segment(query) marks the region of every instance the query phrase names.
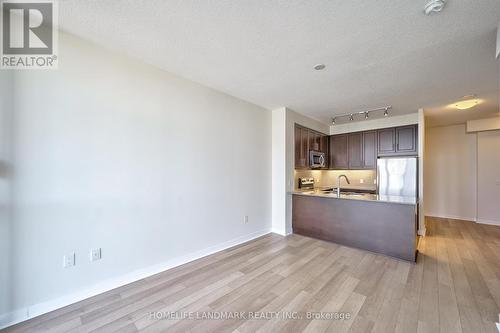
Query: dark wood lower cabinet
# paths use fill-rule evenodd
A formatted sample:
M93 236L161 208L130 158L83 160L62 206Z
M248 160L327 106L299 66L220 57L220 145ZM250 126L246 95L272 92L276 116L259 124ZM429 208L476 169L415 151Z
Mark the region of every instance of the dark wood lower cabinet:
M352 247L358 248L414 262L416 258L416 206L412 205L382 202L318 197L299 195L293 195L293 202L292 225L294 233L321 239Z

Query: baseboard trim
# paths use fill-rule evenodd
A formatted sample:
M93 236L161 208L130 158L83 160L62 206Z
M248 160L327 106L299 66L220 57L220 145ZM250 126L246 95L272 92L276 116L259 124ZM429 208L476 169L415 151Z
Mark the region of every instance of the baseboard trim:
M468 217L449 215L428 213L426 216L431 217L444 218L457 220L470 221L482 224L493 225L500 226L500 221L498 221L482 219L474 217Z
M284 231L275 229L274 228L271 232L285 237L292 234L294 232L290 231Z
M287 233L285 231L275 228L274 228L270 231L273 233L283 236L287 236Z
M442 214L428 213L424 216L442 218L458 220L470 221L475 222L477 221L476 217L457 216L456 215Z
M11 312L3 314L0 315L0 330L5 328L16 324L26 320L29 319L28 307L20 309Z
M2 329L41 315L61 308L119 287L148 277L164 271L187 263L252 240L265 235L271 233L272 229L264 229L242 236L236 238L183 256L172 259L162 263L137 270L118 277L107 280L84 289L58 298L43 302L19 309L0 315L0 329Z
M499 226L500 226L500 221L487 220L483 219L477 219L477 223L490 225Z

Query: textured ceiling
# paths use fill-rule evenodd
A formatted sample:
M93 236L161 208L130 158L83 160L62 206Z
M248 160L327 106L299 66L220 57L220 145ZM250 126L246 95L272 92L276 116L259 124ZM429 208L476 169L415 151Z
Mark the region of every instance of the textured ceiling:
M429 108L430 123L457 122L457 115L443 107L465 95L474 94L487 99L477 113L486 114L498 111L498 93L499 75L495 52L496 27L500 19L500 0L450 0L442 13L428 17L421 13L426 0L352 0L278 1L170 0L128 1L118 0L96 1L67 0L60 2L60 25L63 30L142 60L176 74L270 109L285 106L323 121L329 121L333 115L393 104L392 114L411 113L422 107ZM328 65L324 71L315 71L311 68L319 62Z

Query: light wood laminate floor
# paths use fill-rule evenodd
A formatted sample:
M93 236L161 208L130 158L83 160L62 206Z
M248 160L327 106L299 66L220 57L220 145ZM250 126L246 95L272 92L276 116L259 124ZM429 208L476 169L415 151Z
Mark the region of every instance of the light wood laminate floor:
M286 237L270 234L260 238L100 295L9 328L6 332L261 332L490 332L496 332L494 322L498 320L500 305L500 228L463 221L427 218L427 235L419 244L420 253L416 265L375 254L297 235ZM351 320L272 319L268 320L207 320L181 319L156 320L149 317L153 311L192 314L251 312L259 314L278 312L302 315L308 311L329 313L336 312L350 313Z

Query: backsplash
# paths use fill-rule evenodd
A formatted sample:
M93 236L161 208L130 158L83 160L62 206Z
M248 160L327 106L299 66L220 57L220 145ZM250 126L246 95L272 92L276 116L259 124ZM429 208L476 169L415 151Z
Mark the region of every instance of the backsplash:
M343 178L342 181L342 187L348 188L359 189L376 190L376 170L294 170L294 188L298 188L298 178L311 177L315 179L315 187L322 187L329 186L336 187L337 183L337 177L342 174L346 174L352 184L348 185Z

